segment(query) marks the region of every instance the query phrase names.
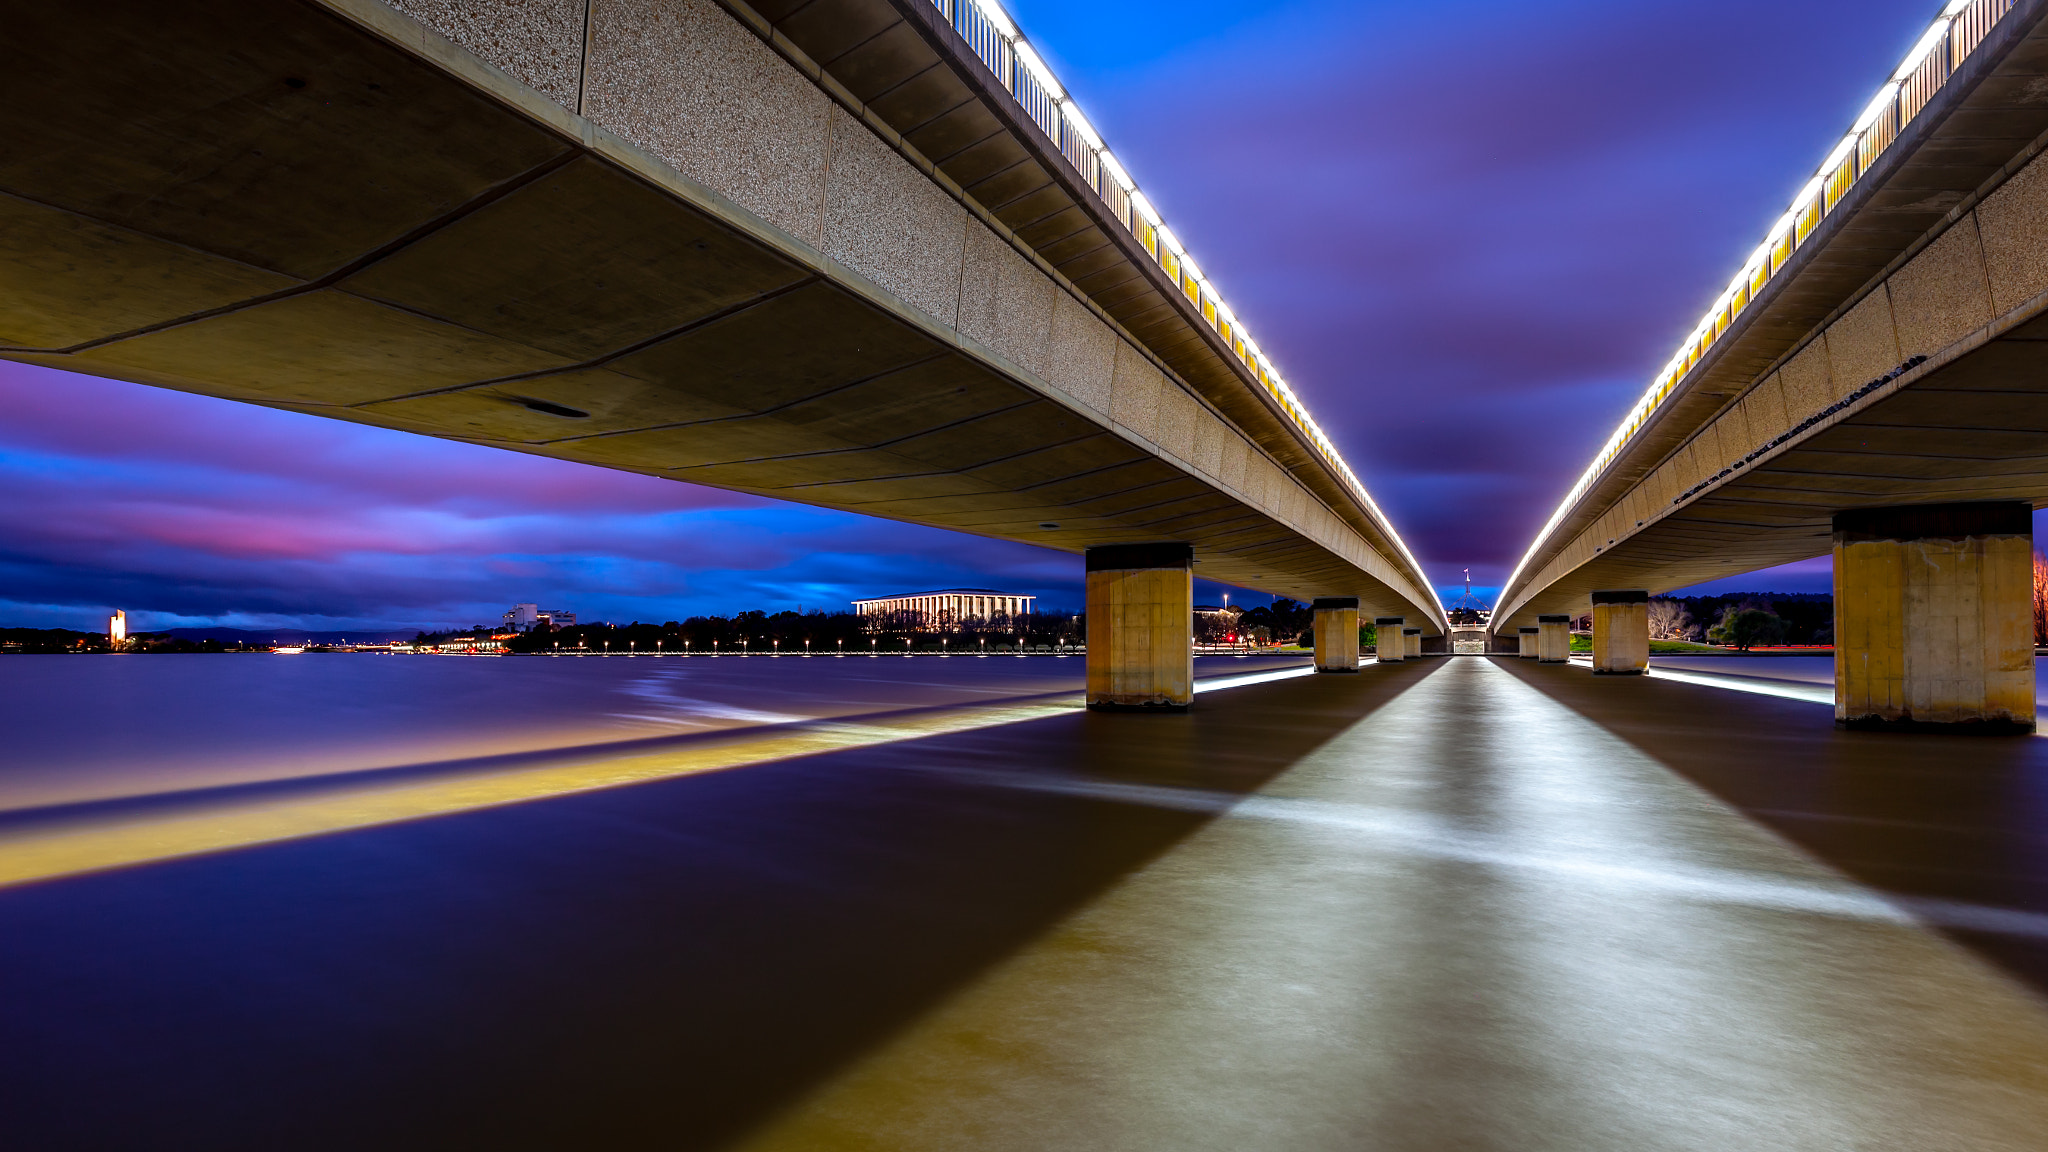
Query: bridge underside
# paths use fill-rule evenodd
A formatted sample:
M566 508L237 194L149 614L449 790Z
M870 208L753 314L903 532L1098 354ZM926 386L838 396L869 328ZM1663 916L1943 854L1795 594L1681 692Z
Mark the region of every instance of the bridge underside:
M1594 590L1630 588L1661 592L1757 569L1828 555L1833 513L1857 508L1978 501L2024 501L2048 507L2048 315L2014 321L1994 337L1917 367L1764 460L1735 468L1729 476L1550 585L1494 628L1531 623L1539 613L1583 613Z
M1204 577L1294 596L1360 595L1374 611L1419 616L1414 599L1251 502L1176 464L1079 403L1008 376L931 318L587 121L511 104L462 60L429 62L311 3L225 3L196 6L123 5L116 21L86 6L37 10L12 31L17 71L0 116L0 357L1064 549L1152 539L1192 542Z

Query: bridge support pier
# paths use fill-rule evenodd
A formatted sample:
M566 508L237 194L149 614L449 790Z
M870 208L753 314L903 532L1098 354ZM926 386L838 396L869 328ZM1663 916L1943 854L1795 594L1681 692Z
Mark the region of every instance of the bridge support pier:
M1192 702L1192 545L1176 543L1102 546L1086 549L1087 707L1111 711L1185 711Z
M1314 619L1315 668L1319 673L1357 673L1360 667L1358 601L1357 597L1327 597L1313 600Z
M1403 649L1403 659L1418 659L1421 655L1421 631L1419 627L1402 629Z
M1518 632L1518 640L1519 644L1518 657L1528 659L1537 659L1539 655L1539 649L1540 627L1519 627Z
M1649 654L1647 608L1648 592L1640 590L1606 590L1591 592L1593 624L1592 649L1593 672L1597 675L1641 675L1647 671Z
M1537 646L1539 663L1568 663L1571 643L1569 615L1538 615L1539 635Z
M1833 517L1835 621L1836 722L1850 728L1998 733L2031 733L2036 727L2031 506L2024 501L1858 509Z
M1406 644L1404 634L1405 617L1376 617L1375 621L1376 637L1376 660L1381 663L1400 662L1405 659Z

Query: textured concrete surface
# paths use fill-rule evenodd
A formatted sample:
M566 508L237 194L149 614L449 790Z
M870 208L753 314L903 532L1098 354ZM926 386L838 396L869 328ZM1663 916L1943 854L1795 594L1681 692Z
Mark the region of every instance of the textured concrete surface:
M2038 157L1984 200L1973 214L1981 233L1991 292L1998 312L2005 312L2048 290L2048 247L2041 244L2039 238L2048 232L2048 164Z
M832 142L826 194L824 250L949 327L958 319L967 214L962 207L865 127L835 107L830 116Z
M589 58L583 112L594 122L651 151L684 175L726 195L773 224L817 246L823 243L825 186L832 106L827 96L709 0L591 0Z
M392 6L547 96L573 112L576 108L580 89L586 8L594 0L390 0Z
M1163 373L1133 348L1120 344L1116 351L1112 382L1111 416L1117 424L1148 440L1157 441L1162 388L1166 387Z
M1141 707L1185 707L1193 700L1192 626L1192 570L1184 566L1175 568L1089 570L1086 575L1087 647L1087 700L1090 706Z
M1113 373L1120 341L1113 331L1072 296L1060 291L1055 294L1046 376L1051 384L1100 413L1107 415L1111 409Z
M1928 355L1985 326L1993 318L1986 269L1974 216L1961 220L1910 261L1889 280L1899 347L1906 355Z
M1032 267L1024 257L977 220L967 221L958 328L965 335L984 342L1021 367L1043 378L1049 375L1048 356L1055 296L1062 294L1051 279ZM1118 355L1139 356L1126 345L1118 350Z
M1827 329L1824 336L1834 393L1832 400L1896 367L1902 361L1889 293L1881 288L1867 296Z

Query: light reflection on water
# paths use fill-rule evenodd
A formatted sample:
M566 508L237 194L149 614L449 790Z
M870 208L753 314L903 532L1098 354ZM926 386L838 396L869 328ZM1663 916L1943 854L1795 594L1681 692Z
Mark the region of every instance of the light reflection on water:
M0 659L0 731L6 732L6 755L0 759L0 813L131 796L641 740L929 708L965 706L1080 691L1085 671L1080 657L654 657L427 657L315 655L292 659L207 655L130 657L19 656ZM1301 666L1300 657L1197 657L1198 678Z
M1652 656L1651 674L1705 685L1754 691L1829 704L1833 702L1834 668L1832 655L1804 656ZM2036 705L2048 713L2048 668L2042 667L2048 658L2036 657Z

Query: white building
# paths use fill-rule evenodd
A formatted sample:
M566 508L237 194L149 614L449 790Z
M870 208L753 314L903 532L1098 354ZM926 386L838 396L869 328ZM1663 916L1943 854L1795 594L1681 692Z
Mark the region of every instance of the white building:
M926 630L952 630L972 621L985 621L1001 616L1014 619L1030 615L1035 596L1020 596L989 589L962 588L853 601L857 613L863 616L885 617L904 612L918 613L920 627Z
M127 639L127 622L125 610L116 610L113 615L109 618L107 634L111 645L118 647L124 645Z
M571 626L577 622L575 613L559 610L541 610L533 602L515 605L502 616L506 628L522 632L529 631L541 621L547 621L552 627L559 628Z

